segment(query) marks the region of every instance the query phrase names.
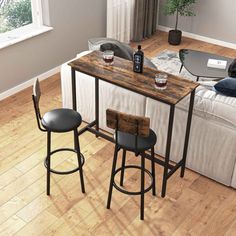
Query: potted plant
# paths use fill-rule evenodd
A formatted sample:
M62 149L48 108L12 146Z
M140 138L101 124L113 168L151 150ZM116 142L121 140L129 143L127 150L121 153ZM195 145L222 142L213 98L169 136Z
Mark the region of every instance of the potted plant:
M164 11L165 15L176 15L175 28L174 30L170 30L169 33L168 38L168 42L173 45L179 45L181 41L182 35L182 31L178 30L178 23L179 15L182 16L193 16L195 15L191 8L190 8L192 4L196 2L196 0L166 0L165 6L164 7Z

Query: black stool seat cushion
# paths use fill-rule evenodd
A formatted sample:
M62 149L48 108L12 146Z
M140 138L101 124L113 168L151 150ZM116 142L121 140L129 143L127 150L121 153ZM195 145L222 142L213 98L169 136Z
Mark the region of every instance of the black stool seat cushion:
M81 115L77 112L71 109L63 108L59 108L61 109L55 109L48 112L43 116L42 120L42 124L45 129L49 131L56 132L64 132L71 131L78 127L81 124L82 120Z
M135 151L135 135L118 131L117 134L117 142L120 147L130 151ZM156 135L154 131L150 129L150 132L148 137L144 137L138 136L137 141L137 151L139 152L147 150L152 148L156 143L157 139Z

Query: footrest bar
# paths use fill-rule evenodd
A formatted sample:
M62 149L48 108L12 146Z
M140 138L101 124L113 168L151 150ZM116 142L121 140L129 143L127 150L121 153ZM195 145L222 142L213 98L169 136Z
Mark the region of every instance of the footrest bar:
M176 164L168 173L167 175L167 179L175 173L179 168L180 167L182 166L183 162L182 160Z
M81 162L82 166L81 167L79 166L71 170L67 171L61 171L55 170L51 168L50 167L50 172L54 173L55 174L65 175L70 174L76 172L80 170L84 164L85 163L85 159L82 153L80 153ZM71 151L76 153L78 152L74 149L68 148L60 148L62 149L57 149L51 152L50 155L54 155L52 154L62 151ZM44 163L44 165L47 169L48 157L46 157Z
M162 166L165 166L165 161L157 158L155 156L154 158L154 162ZM145 154L145 158L151 160L152 160L151 155L146 153ZM175 166L171 164L168 164L168 168L171 169L173 169Z
M88 128L90 128L96 125L96 121L92 121L92 122L88 124L84 127L78 131L78 136L79 136L88 130Z
M113 137L110 136L102 132L96 130L93 128L89 127L87 128L88 130L89 131L94 134L99 136L109 141L114 143L115 142Z
M119 191L125 194L132 195L138 195L142 194L142 192L140 191L135 192L133 191L128 191L122 188L115 183L115 182L114 180L113 185L118 191ZM149 170L145 169L144 168L144 172L147 173L151 180L151 182L149 186L145 189L144 188L143 194L144 192L145 193L151 190L153 186L153 179L152 175ZM141 169L139 170L143 169L139 166L133 165L126 165L126 166L122 168L122 167L119 168L115 171L114 176L123 169Z

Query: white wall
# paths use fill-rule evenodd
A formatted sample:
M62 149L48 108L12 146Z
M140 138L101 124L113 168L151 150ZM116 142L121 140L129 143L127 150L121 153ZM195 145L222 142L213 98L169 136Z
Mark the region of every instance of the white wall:
M181 17L179 21L179 29L188 32L207 37L223 41L234 44L236 44L236 16L235 12L236 8L236 0L197 0L194 6L194 10L197 16L191 17ZM163 13L163 5L166 0L160 0L160 4L158 24L164 26L173 28L175 24L175 16L165 16Z

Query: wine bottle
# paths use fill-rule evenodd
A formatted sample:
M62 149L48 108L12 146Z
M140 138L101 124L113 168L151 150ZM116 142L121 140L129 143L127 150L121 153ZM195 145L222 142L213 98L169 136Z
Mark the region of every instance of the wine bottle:
M134 53L133 60L133 71L138 73L142 73L143 72L143 68L144 54L141 49L141 45L138 45L138 50Z

